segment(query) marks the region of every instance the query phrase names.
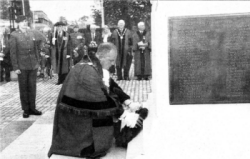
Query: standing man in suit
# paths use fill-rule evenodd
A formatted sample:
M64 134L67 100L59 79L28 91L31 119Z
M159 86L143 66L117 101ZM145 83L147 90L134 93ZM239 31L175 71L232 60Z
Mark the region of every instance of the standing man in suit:
M39 32L35 30L28 29L28 22L25 16L18 16L15 23L18 23L19 29L11 33L10 38L10 50L11 58L13 69L18 76L18 79L20 95L21 105L24 112L23 115L24 118L28 118L30 114L35 115L41 115L42 113L36 109L36 85L37 73L39 65L40 57L39 51L41 47L46 40L44 36Z
M59 85L63 83L69 71L71 66L73 65L71 51L70 52L71 48L70 45L71 45L70 41L70 37L68 33L65 30L65 28L66 24L62 22L58 22L53 26L57 27L54 29L54 36L52 40L53 48L53 53L52 53L54 57L51 59L54 59L54 70L58 75L58 81L56 85Z
M72 60L73 58L73 63L74 65L79 62L82 58L84 54L83 48L84 50L85 41L84 34L79 32L79 30L78 26L74 26L74 32L70 34L71 42L71 54L73 55Z
M93 24L91 26L90 24L90 29L87 33L86 31L85 38L85 43L88 48L88 52L91 53L96 53L97 49L97 48L100 44L101 42L102 44L102 38L101 33L97 31L97 27L99 27Z
M118 52L116 62L117 78L118 76L117 80L129 80L129 72L133 57L132 54L132 46L133 44L132 37L131 33L129 29L125 28L125 21L123 20L119 20L118 23L118 29L114 30L112 34L112 42L116 45ZM123 73L122 75L122 71L123 69Z

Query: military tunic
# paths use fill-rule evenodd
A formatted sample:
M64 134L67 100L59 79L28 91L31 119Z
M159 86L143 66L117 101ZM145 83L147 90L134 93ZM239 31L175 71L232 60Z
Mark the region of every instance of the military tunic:
M39 32L35 30L28 29L26 34L22 32L19 30L12 32L10 38L10 49L11 57L13 68L14 71L18 69L23 70L34 70L38 68L39 66L40 56L39 51L41 43L46 41L44 35Z

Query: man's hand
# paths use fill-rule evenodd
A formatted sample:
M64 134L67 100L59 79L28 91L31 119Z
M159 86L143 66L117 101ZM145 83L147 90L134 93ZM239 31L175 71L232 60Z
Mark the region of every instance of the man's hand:
M134 113L136 112L131 112L127 111L125 115L125 118L123 115L123 119L122 123L123 121L125 125L130 128L134 128L137 124L139 124L138 126L142 123L138 122L139 118L139 114Z
M40 56L45 56L45 53L43 52L39 53L42 55Z
M76 52L74 52L74 56L77 57L80 55Z
M52 44L55 45L56 38L52 38Z
M21 72L18 68L15 72L17 74L21 74Z
M135 51L132 51L132 56L136 55L135 54Z
M140 103L136 102L132 102L129 106L130 111L135 112L135 111L140 109L142 106Z

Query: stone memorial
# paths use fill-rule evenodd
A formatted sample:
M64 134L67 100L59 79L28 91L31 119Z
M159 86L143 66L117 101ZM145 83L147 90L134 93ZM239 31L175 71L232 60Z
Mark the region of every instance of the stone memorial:
M227 15L205 16L174 17L169 19L170 47L169 53L170 61L170 104L205 104L228 103L246 103L250 102L250 15L245 15Z

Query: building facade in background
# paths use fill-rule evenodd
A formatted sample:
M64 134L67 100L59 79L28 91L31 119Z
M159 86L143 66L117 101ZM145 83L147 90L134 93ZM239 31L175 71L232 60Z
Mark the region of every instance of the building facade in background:
M33 28L37 30L41 30L46 27L47 27L51 28L53 24L49 18L48 17L46 13L40 10L38 11L33 11Z

